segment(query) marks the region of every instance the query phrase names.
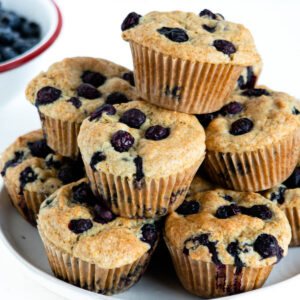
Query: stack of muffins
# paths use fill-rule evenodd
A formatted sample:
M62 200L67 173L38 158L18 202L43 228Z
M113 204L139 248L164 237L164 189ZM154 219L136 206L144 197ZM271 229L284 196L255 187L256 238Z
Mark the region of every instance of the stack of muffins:
M39 232L44 244L52 270L57 277L89 290L109 295L124 291L136 283L144 272L162 234L169 250L177 274L183 286L189 291L200 296L210 298L248 291L262 286L276 263L286 256L290 240L292 246L300 245L300 167L297 166L300 152L300 107L297 101L289 95L255 84L261 70L261 61L250 33L244 26L225 21L223 16L205 9L198 14L175 11L166 13L152 12L144 16L131 12L122 23L123 38L130 43L134 66L134 72L106 60L86 57L68 58L51 66L31 81L26 90L27 99L36 106L41 119L42 129L23 135L5 151L0 162L1 173L13 203L22 216L34 225L37 219Z

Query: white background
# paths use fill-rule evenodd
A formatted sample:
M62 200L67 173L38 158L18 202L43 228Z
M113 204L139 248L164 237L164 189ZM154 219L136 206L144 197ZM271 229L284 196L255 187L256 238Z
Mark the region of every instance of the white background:
M263 71L260 78L259 83L266 85L275 90L286 92L300 98L300 82L299 78L300 62L300 1L294 0L271 1L257 0L247 1L213 0L207 1L193 0L167 0L135 1L125 0L121 1L111 0L56 0L63 13L63 29L59 38L51 48L39 58L40 70L44 69L53 62L68 56L92 56L105 58L128 67L132 68L131 56L128 44L122 40L120 26L123 19L130 11L135 11L142 15L153 10L159 10L163 11L174 10L192 11L197 13L206 8L223 14L227 20L243 24L250 29L255 39L257 47L263 59ZM53 294L24 276L18 265L6 252L0 243L0 299L28 299L33 300L64 299ZM22 126L11 126L0 121L0 128L4 126L7 133L3 140L1 135L0 151L4 150L16 137L40 125L35 109L25 102L23 87L21 84L15 88L20 89L18 97L23 101L12 118L12 122L22 123ZM299 299L299 295L291 294L287 291L279 292L276 288L276 294L270 295L270 299ZM256 299L260 299L257 294Z

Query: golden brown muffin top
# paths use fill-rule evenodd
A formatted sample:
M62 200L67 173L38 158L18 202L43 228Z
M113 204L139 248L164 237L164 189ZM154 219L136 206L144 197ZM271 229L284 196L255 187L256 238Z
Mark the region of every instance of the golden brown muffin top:
M94 197L88 183L86 178L77 182L63 186L42 203L38 217L38 228L42 238L45 238L59 248L75 257L107 269L120 267L132 263L152 248L158 238L155 222L153 219L146 220L128 219L114 216L110 211L102 206L98 199Z
M20 137L5 150L2 154L0 162L0 166L1 174L4 179L14 184L19 188L21 193L25 190L32 192L43 193L49 195L63 185L78 180L84 176L84 170L82 162L69 159L54 153L54 151L47 146L46 141L43 136L42 130L35 130Z
M300 120L299 115L300 105L294 98L284 93L273 91L264 87L260 87L241 91L236 91L230 95L226 105L219 111L215 113L213 119L206 128L206 145L208 150L216 151L225 153L230 152L236 152L253 151L279 141L300 130Z
M129 26L131 16L129 15L124 21L122 25L123 32L122 36L124 40L136 43L167 55L185 60L198 61L203 63L224 64L234 64L244 66L250 66L259 58L252 35L243 25L233 23L226 21L220 15L212 14L205 14L201 16L190 12L175 11L169 12L161 12L153 11L139 18L135 18L134 22Z
M101 171L119 176L131 178L135 177L138 180L145 177L145 179L156 177L157 178L168 176L179 172L191 167L205 156L205 138L204 131L202 127L194 116L162 109L142 101L132 101L132 102L111 106L104 106L89 118L85 119L82 124L78 138L78 143L84 162L89 164L95 170Z
M193 259L208 262L213 262L217 264L230 264L238 266L255 267L269 266L279 261L282 257L287 255L287 251L291 236L291 230L285 215L276 205L259 194L248 192L238 192L221 189L201 192L195 195L192 200L188 200L189 204L178 208L176 212L171 213L167 218L165 226L165 235L167 240L174 246Z
M89 57L75 57L71 58L67 58L59 62L52 64L46 72L42 72L29 83L26 90L26 96L29 101L37 107L40 112L52 118L64 121L68 121L80 123L98 107L105 103L120 103L130 101L135 94L133 75L131 71L121 66L107 60Z

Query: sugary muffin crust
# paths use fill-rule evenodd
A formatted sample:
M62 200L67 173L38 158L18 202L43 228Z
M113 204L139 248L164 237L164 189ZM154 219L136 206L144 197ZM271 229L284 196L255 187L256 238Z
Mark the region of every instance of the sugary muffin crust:
M224 153L231 152L235 152L252 151L277 142L292 134L300 132L300 125L299 112L300 108L299 104L293 97L281 92L276 92L264 87L259 87L254 89L250 89L243 91L237 91L231 94L225 106L217 112L206 115L206 120L209 119L206 131L206 145L208 150L216 151Z
M42 130L35 130L20 137L4 151L1 158L0 165L1 174L5 181L12 183L19 188L21 195L24 189L31 192L42 193L46 195L50 195L56 190L63 185L78 180L84 176L84 171L82 162L69 159L55 153L47 146L46 141L43 136Z
M122 37L127 41L132 41L136 43L171 56L185 60L196 61L217 64L223 63L230 64L235 64L243 66L250 66L257 60L259 56L256 50L251 33L242 25L233 23L226 21L219 15L202 11L199 15L193 13L177 11L167 12L159 12L155 11L149 13L144 16L129 14L122 24L122 28L123 32Z
M257 268L271 265L279 261L282 257L287 255L287 250L291 237L291 231L287 220L283 212L274 204L260 195L255 193L243 192L238 192L220 189L215 189L217 190L201 192L195 195L193 199L189 199L189 210L182 211L181 207L167 217L165 228L165 233L167 240L178 249L182 249L182 251L192 259L219 264L231 264L233 265Z
M123 177L134 178L138 180L142 179L166 177L171 174L175 174L192 166L204 156L205 152L205 140L204 131L202 127L194 116L181 113L168 111L157 107L142 101L133 101L109 107L104 107L99 109L100 113L97 118L97 112L83 122L78 138L78 142L84 162L89 164L95 170L101 171Z
M76 257L88 262L93 263L102 268L110 269L120 267L124 265L132 263L152 248L158 238L158 234L156 230L155 220L133 220L115 216L108 210L101 206L99 200L94 197L89 187L87 178L80 181L64 186L58 190L47 199L42 204L38 218L38 227L41 235L62 250Z
M30 82L26 90L26 96L29 101L36 106L41 113L55 119L80 123L93 111L98 107L106 102L114 104L117 103L128 102L135 93L133 74L128 69L107 60L88 57L76 57L72 58L67 58L50 66L46 72L42 72Z

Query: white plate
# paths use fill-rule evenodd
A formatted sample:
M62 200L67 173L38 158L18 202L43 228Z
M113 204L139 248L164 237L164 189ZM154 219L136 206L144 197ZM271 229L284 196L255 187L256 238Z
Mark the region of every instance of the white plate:
M29 276L47 288L56 293L69 299L84 299L88 298L107 299L111 297L108 297L89 292L59 280L54 277L49 266L43 246L36 229L26 222L22 218L16 211L11 204L1 179L0 184L0 238L8 250L23 267ZM162 256L160 257L154 257L147 271L138 284L128 291L113 297L115 299L147 300L154 299L199 299L184 290L177 279L169 260ZM235 296L228 297L228 299L244 298L262 295L266 297L275 293L278 295L283 291L287 291L292 294L298 290L298 286L300 282L300 247L289 249L289 255L275 266L271 274L266 283L264 288L254 291ZM23 97L19 97L1 108L0 113L1 125L5 124L7 126L0 126L0 134L1 138L0 153L14 140L20 135L37 127L39 123L35 109L28 104ZM11 124L12 116L14 120Z

